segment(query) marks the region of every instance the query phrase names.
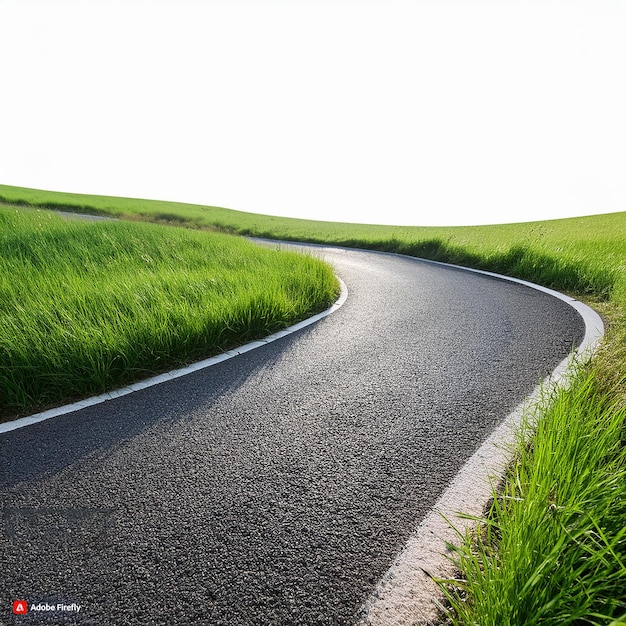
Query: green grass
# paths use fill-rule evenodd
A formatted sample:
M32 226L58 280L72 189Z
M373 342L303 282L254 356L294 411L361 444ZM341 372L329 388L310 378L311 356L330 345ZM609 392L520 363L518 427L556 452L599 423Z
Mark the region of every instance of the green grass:
M26 204L104 214L150 221L166 221L198 228L269 237L346 245L396 252L485 269L523 278L569 293L596 306L609 326L601 351L593 363L582 368L577 381L527 427L503 492L494 494L494 508L481 520L478 534L467 536L459 554L465 582L457 582L457 592L447 588L454 603L449 619L458 625L593 624L626 623L626 502L624 464L626 401L626 212L578 218L493 226L432 228L359 225L279 218L185 204L45 192L0 185L0 199Z
M537 420L529 420L521 434L517 454L504 489L496 498L487 516L478 521L478 532L465 537L457 559L466 582L455 581L447 593L455 609L452 624L478 624L482 626L615 624L626 623L626 449L624 445L624 423L626 411L599 394L593 372L582 372L573 390L560 393Z
M535 281L550 287L605 300L610 299L617 282L623 281L626 268L625 236L626 230L626 212L589 217L516 224L464 227L417 227L362 225L273 217L214 207L159 201L84 195L43 191L0 185L0 200L33 206L64 209L126 218L169 223L246 235L370 248L396 252L495 271Z
M331 268L315 258L259 246L238 237L146 224L108 221L94 222L63 219L52 212L0 206L0 411L4 418L108 389L216 353L287 326L329 306L338 296L338 285Z

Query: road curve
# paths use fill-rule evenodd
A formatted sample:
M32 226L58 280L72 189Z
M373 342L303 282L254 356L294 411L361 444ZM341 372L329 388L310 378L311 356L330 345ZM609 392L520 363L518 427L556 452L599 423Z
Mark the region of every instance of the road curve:
M0 495L3 506L0 542L0 623L114 625L335 625L356 623L359 610L409 536L469 456L510 411L583 339L583 320L567 304L541 292L494 278L403 257L322 247L318 249L347 284L350 296L341 309L304 330L191 375L0 436ZM11 602L20 598L43 609L20 617L11 614Z

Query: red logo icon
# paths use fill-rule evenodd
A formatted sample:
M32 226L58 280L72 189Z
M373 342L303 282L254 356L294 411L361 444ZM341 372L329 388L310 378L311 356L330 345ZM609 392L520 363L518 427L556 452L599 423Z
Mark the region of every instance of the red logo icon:
M28 606L26 601L22 600L17 600L13 602L13 613L17 615L19 615L26 614L28 610Z

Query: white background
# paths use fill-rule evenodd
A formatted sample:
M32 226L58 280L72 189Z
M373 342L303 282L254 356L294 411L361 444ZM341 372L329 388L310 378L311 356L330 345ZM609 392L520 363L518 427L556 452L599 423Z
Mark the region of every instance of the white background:
M270 214L361 222L432 225L508 222L626 210L626 2L615 0L290 0L66 1L0 0L0 183L64 191L184 201Z

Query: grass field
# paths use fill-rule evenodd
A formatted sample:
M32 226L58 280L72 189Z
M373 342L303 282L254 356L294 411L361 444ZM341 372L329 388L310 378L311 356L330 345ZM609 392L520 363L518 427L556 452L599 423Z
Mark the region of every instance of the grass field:
M62 218L52 212L0 206L0 405L3 418L105 390L216 353L278 330L328 307L338 296L338 285L331 268L313 257L261 247L234 236L146 224L108 221L90 222Z
M0 201L49 208L54 208L147 221L163 222L245 235L379 249L481 268L529 279L547 286L607 301L626 273L626 253L624 246L626 227L626 212L581 218L514 224L467 227L417 227L362 225L273 217L220 208L168 202L50 192L0 185Z
M487 626L522 626L528 624L626 624L626 457L624 453L626 405L626 212L579 218L497 226L429 228L339 224L263 216L207 207L163 202L83 196L0 186L0 199L18 203L182 224L198 228L277 238L323 242L392 251L485 269L527 279L574 295L597 307L609 326L601 351L593 363L581 368L576 383L528 423L502 493L494 494L494 506L480 523L478 534L467 536L458 556L464 579L455 583L452 590L444 583L452 602L451 623Z

